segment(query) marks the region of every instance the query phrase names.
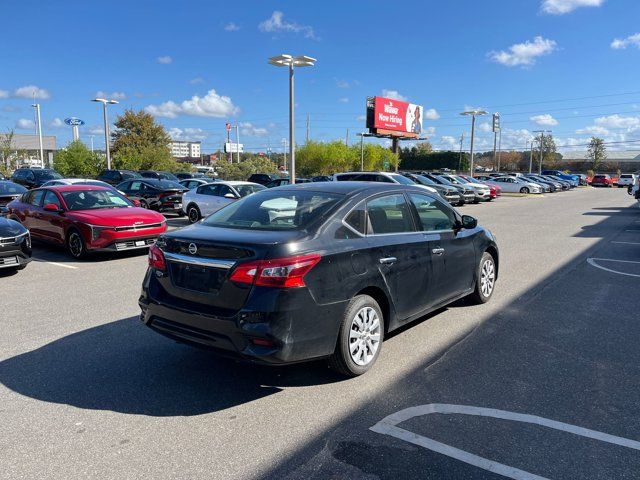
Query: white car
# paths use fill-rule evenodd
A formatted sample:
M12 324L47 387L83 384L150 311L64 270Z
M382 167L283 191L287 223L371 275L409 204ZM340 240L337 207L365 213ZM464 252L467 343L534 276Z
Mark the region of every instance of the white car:
M636 182L637 175L633 174L621 174L618 179L617 183L618 187L626 187L634 185Z
M182 199L183 210L186 214L190 223L194 223L238 199L267 188L257 183L238 181L216 181L216 182L201 185L184 193Z
M430 192L440 196L439 192L435 189L431 187L417 183L401 174L392 172L348 172L346 173L338 173L333 175L333 181L363 181L372 182L393 183L407 185L418 186Z
M475 203L477 203L480 201L491 201L490 188L486 184L475 182L471 182L464 178L457 175L445 174L439 175L444 178L450 182L459 185L466 186L470 188L474 191Z
M503 176L501 177L496 177L492 178L492 181L498 184L502 188L503 192L516 193L534 193L538 194L542 193L542 189L540 185L526 181L525 179L519 177L507 176Z
M215 181L209 178L188 178L190 179L186 179L179 181L180 184L189 190L191 190L201 185L212 183Z

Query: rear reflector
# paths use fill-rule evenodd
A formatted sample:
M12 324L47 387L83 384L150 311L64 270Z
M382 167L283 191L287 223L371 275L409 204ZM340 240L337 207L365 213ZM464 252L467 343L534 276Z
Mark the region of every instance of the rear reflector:
M230 280L238 283L251 284L258 286L263 286L287 288L305 287L304 277L321 259L320 254L311 254L307 255L269 260L263 260L241 264L236 267L231 276Z
M166 263L164 255L162 251L158 246L154 244L149 248L148 259L148 264L150 268L154 268L162 271L166 270Z

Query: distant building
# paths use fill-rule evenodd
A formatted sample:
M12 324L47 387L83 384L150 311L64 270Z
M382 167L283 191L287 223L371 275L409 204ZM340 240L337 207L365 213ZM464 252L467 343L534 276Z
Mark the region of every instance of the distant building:
M603 171L614 171L618 169L624 172L635 172L640 170L640 150L628 150L622 151L606 150L607 157L603 162ZM592 160L588 158L588 151L568 151L562 153L562 158L558 163L572 170L587 170L591 168Z
M199 158L201 154L201 142L172 141L170 144L171 153L174 158Z
M11 157L15 157L20 165L39 166L52 166L54 155L57 150L56 140L56 136L46 135L42 136L44 159L44 165L40 165L39 157L40 151L38 135L18 134L14 134L12 138L11 145L13 152ZM8 134L0 134L0 142L6 141Z

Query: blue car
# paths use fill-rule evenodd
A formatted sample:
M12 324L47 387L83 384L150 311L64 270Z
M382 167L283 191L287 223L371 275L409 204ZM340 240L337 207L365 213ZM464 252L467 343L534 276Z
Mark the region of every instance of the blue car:
M580 182L580 175L567 174L559 170L544 170L541 175L549 175L557 177L570 183L572 187L577 187Z

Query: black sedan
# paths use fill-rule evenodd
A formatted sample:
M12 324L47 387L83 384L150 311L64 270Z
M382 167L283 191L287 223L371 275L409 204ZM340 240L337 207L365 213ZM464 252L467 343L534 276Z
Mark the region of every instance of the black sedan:
M141 207L154 210L163 213L175 213L182 216L182 194L189 189L178 183L167 180L162 180L143 178L125 181L119 184L116 188L125 194L129 199L139 202Z
M0 271L4 271L8 269L19 270L24 269L31 260L31 238L28 230L19 223L13 220L6 218L0 217Z
M498 250L493 234L478 225L473 217L460 215L438 196L416 186L362 182L321 182L274 188L255 193L226 206L199 223L162 235L149 252L149 265L139 300L142 321L150 328L177 341L203 346L261 363L281 364L327 357L332 367L348 377L366 373L378 357L385 334L464 296L477 303L487 302L492 296L498 272Z
M28 191L25 187L11 181L0 180L0 207L7 205L7 204L23 194Z

